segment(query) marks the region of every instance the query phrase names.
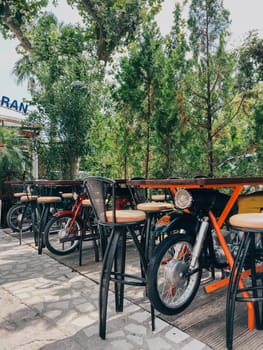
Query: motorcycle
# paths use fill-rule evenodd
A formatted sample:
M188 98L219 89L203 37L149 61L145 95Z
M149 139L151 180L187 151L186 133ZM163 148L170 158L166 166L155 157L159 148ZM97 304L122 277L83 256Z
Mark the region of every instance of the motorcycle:
M178 189L174 197L174 201L176 210L160 218L155 227L151 245L152 252L147 271L147 293L151 303L156 310L166 315L175 315L186 309L192 302L199 288L203 272L205 269L209 271L212 278L215 278L215 272L217 268L223 272L229 266L223 250L218 241L211 221L209 216L211 211L215 217L219 217L229 199L229 196L214 189ZM225 226L222 230L232 255L238 250L239 235L228 230L226 218ZM238 210L236 203L232 208L228 216L235 214ZM160 239L159 245L156 245L156 239Z

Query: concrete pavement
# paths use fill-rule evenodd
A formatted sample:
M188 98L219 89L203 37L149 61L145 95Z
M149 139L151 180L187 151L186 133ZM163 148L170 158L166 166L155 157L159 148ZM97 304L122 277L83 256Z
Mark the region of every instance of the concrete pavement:
M6 229L0 229L0 350L32 350L36 349L55 350L78 350L82 349L103 350L197 350L207 350L211 348L157 317L156 322L156 331L151 331L150 313L139 305L125 299L124 313L116 313L114 309L114 295L110 291L109 298L107 329L107 339L102 341L98 335L98 295L99 285L95 281L59 262L45 253L39 257L36 248L24 241L20 246L17 239L8 234Z

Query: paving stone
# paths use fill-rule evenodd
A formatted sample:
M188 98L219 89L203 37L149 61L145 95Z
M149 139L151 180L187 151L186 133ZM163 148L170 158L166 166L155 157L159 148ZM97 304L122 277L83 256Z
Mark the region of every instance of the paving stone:
M158 337L153 338L155 339L147 339L147 342L149 349L154 350L167 350L171 348L171 346L164 338Z
M100 350L178 350L191 350L209 350L207 346L160 319L156 318L156 331L151 332L151 316L149 310L149 303L145 301L145 288L125 291L124 309L123 313L115 313L115 298L113 293L109 292L108 302L107 335L106 340L102 340L98 334L98 304L99 284L93 281L92 276L98 277L99 271L86 275L75 271L46 254L38 255L33 243L28 238L19 245L17 239L0 230L0 350ZM141 302L137 304L130 302L129 295L136 295ZM93 259L90 264L96 265Z
M130 318L140 323L140 322L144 322L147 319L149 319L149 313L145 311L140 311L142 312L137 312L131 315Z
M192 340L187 344L183 346L182 346L181 350L204 350L206 349L206 345L205 345L199 341L194 339Z

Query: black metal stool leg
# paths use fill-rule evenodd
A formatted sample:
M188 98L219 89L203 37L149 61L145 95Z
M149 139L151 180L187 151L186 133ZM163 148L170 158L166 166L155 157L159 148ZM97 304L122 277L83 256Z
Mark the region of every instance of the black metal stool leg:
M47 222L50 209L50 203L45 203L43 206L41 214L39 223L38 238L38 254L41 255L42 253L42 251L45 245L44 242L44 232L45 226Z
M94 240L92 241L95 257L95 262L99 262L99 250L98 245L96 240Z
M153 216L153 214L149 213L147 213L146 235L145 240L145 256L147 263L149 260L149 245L151 234L151 227Z
M38 230L39 220L38 205L36 201L33 201L32 203L31 201L32 218L32 231L33 233L35 246L39 245L38 244Z
M113 230L110 237L103 259L100 285L99 296L99 334L102 339L105 339L106 335L106 329L107 307L108 299L109 285L111 277L112 269L118 243L120 234L120 232Z
M250 243L252 237L247 233L243 233L243 237L241 241L240 245L230 276L229 286L227 295L226 312L226 345L228 350L232 350L233 338L233 326L234 322L235 304L240 277L244 266L245 260Z
M141 274L143 279L146 274L147 270L147 263L146 258L144 254L144 251L138 240L134 231L130 231L131 234L133 238L133 240L139 253L141 261L141 266L142 272ZM155 310L152 304L150 305L151 319L152 331L156 330L155 329Z
M256 259L255 252L255 240L253 239L251 239L250 247L249 252L249 262L251 270L251 278L252 286L253 298L258 299L259 295L258 296L258 291L256 287L257 285L257 281L258 277L256 272L256 268L255 259ZM254 305L255 319L256 328L259 329L261 323L260 318L261 320L260 313L259 304L261 304L261 302L257 301L253 303L255 304Z
M23 223L26 213L28 205L28 203L26 203L23 211L19 219L18 218L19 224L19 243L21 246L22 242L23 228Z
M100 239L101 251L101 255L103 260L103 256L104 257L108 242L107 233L107 229L104 227L100 226L98 227Z
M79 266L82 266L82 249L83 241L84 229L82 228L80 233L79 246Z
M118 245L115 256L114 272L116 281L115 282L115 304L116 312L122 312L123 310L124 292L124 284L123 282L125 278L125 274L126 252L126 237L127 239L126 229L122 229L120 233L120 235Z

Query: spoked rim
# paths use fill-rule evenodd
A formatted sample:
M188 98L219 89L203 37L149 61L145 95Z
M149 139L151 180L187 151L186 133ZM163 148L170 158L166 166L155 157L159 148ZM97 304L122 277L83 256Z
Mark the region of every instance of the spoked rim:
M57 254L65 255L70 253L76 249L79 244L79 241L82 229L80 223L76 220L73 225L72 229L69 233L68 229L72 220L72 216L62 216L62 217L54 219L51 223L47 228L45 234L45 242L47 247L52 253Z
M175 307L179 307L185 303L187 299L191 296L193 287L196 283L198 279L198 273L190 274L190 276L188 272L192 254L192 245L188 242L183 241L175 244L167 250L162 260L157 273L157 287L159 296L162 301L166 306ZM194 267L198 269L198 266Z

